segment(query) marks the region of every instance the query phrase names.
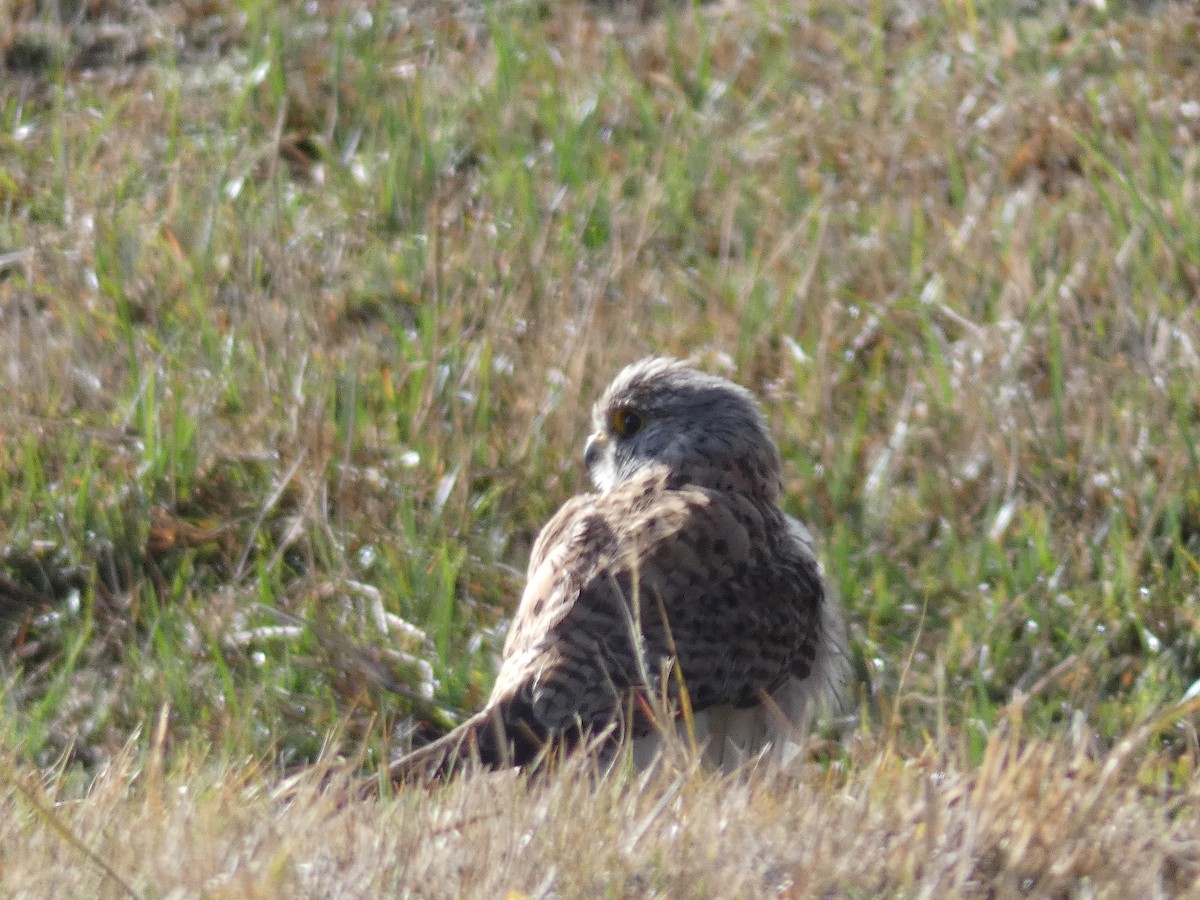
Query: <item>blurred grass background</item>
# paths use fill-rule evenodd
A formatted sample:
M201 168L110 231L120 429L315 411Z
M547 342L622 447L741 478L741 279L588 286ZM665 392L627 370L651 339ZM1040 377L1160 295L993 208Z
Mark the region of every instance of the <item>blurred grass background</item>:
M330 755L362 753L369 769L405 745L438 735L483 702L536 530L586 480L580 457L590 401L621 365L650 352L687 356L750 387L763 401L785 459L790 511L813 524L852 625L861 734L887 733L901 753L944 752L975 766L1000 726L1046 740L1083 732L1097 754L1133 733L1150 740L1170 784L1188 784L1199 754L1193 719L1183 714L1149 736L1132 729L1184 699L1200 679L1200 318L1200 17L1194 4L1047 0L748 0L698 7L497 0L490 3L222 0L20 0L0 14L0 749L78 792L123 752L180 758L249 759L276 776Z

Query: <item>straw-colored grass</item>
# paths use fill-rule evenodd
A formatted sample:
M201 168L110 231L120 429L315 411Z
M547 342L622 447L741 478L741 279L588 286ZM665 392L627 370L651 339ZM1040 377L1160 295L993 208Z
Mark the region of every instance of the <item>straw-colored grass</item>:
M852 743L845 762L833 768L723 776L696 770L666 768L647 776L618 775L599 780L576 760L551 778L530 782L513 774L483 775L381 801L358 801L355 783L321 765L280 784L258 767L187 760L164 774L157 756L140 765L133 751L119 754L78 800L66 800L27 773L16 777L21 790L0 795L0 839L21 853L5 853L5 882L17 896L361 897L366 896L837 896L1159 896L1192 893L1200 870L1193 785L1167 800L1118 752L1097 760L1079 744L1020 744L1004 734L993 737L980 763L967 771L932 754L906 760L883 748Z

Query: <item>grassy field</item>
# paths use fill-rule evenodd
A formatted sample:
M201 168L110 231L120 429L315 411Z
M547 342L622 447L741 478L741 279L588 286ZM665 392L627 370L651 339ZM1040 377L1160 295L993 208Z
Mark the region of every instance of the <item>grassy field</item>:
M11 0L0 7L0 888L4 896L758 896L1148 896L1191 892L1199 874L1200 504L1200 12L1194 4L1047 0L734 0L703 7L524 2L387 4L365 0ZM651 352L691 357L759 394L784 456L790 509L823 536L825 568L847 605L856 664L856 718L828 731L804 767L726 779L680 761L645 781L628 774L597 782L577 765L538 783L500 776L358 802L349 783L404 748L442 733L483 702L536 530L586 480L580 457L591 399L622 364Z

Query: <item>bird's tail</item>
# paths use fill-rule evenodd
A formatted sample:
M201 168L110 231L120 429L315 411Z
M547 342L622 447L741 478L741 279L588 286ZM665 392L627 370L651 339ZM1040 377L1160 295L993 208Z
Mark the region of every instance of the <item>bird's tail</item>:
M442 737L401 757L390 765L389 772L392 782L397 784L418 781L426 781L447 777L479 757L479 731L489 726L489 716L487 709L473 716Z
M389 773L394 784L434 780L446 778L472 765L487 769L494 769L525 765L535 761L544 749L549 738L544 729L530 725L537 721L515 699L504 703L494 704L473 716L444 736L400 758L390 765Z

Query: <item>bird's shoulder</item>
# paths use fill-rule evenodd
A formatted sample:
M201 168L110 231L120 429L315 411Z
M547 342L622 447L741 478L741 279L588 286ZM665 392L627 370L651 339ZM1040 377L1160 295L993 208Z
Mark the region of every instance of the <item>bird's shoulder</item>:
M505 656L541 641L571 616L578 619L580 600L607 610L616 596L629 597L637 585L664 595L677 596L689 589L719 590L728 579L744 577L751 568L761 569L764 554L794 559L797 566L805 564L803 548L791 538L785 517L777 508L742 494L681 482L666 472L654 472L626 481L608 493L579 495L566 502L544 527L532 551L526 587L506 643Z
M701 510L720 500L710 491L678 483L665 472L651 472L623 483L610 492L579 495L568 500L542 529L532 551L529 569L530 576L550 557L565 551L573 556L600 557L619 549L636 550L671 537Z

